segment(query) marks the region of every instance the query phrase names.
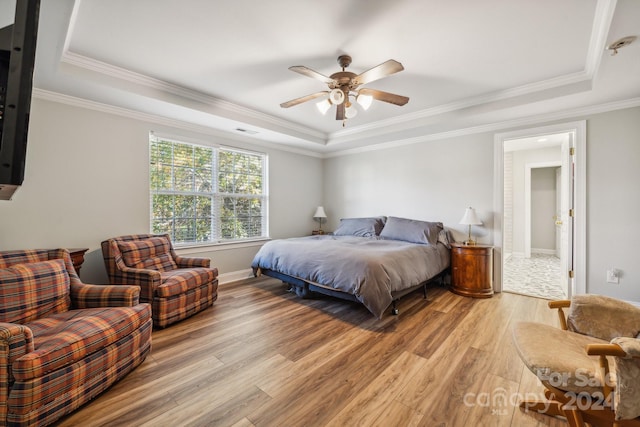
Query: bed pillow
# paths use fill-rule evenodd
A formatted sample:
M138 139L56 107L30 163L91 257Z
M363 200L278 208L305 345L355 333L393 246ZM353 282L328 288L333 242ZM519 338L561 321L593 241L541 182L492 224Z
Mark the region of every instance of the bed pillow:
M395 217L388 217L380 236L386 239L399 240L414 243L435 245L437 243L439 234L443 227L442 222L431 222Z
M351 236L368 237L379 236L385 224L385 217L369 217L367 218L342 218L338 227L333 233L334 235L341 236Z
M454 240L450 237L449 232L449 231L443 228L439 233L438 236L438 242L443 244L447 249L451 249L451 244Z

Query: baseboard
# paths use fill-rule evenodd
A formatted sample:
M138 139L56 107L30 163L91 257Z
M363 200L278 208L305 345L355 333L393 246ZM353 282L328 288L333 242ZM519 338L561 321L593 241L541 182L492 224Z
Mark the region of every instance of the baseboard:
M556 254L556 250L554 249L549 249L535 248L531 248L531 253L546 254L550 255L554 255Z
M221 274L218 276L218 280L219 284L224 284L246 279L254 277L253 271L250 267L249 269L242 270Z

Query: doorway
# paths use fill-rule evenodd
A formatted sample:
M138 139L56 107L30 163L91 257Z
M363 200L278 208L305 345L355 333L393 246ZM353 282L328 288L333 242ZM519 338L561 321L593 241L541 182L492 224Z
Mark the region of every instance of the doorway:
M569 293L568 281L562 274L562 258L572 258L572 254L561 244L569 237L562 234L568 233L567 227L563 227L560 218L562 206L568 205L567 194L563 192L562 179L568 179L563 172L561 157L562 153L561 146L569 141L570 135L564 133L541 136L534 140L522 139L506 141L505 145L504 208L505 228L503 247L509 249L505 254L503 268L503 291L548 299L566 299Z
M585 122L570 123L495 135L494 199L494 247L494 290L516 292L549 299L567 298L576 293L585 293L585 278L584 251L585 225L584 215L586 207L584 186L585 144Z

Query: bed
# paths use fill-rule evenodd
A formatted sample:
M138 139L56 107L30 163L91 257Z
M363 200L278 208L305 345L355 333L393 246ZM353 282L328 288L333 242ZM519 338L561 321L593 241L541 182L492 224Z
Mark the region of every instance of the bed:
M426 283L441 278L448 272L450 257L447 233L439 222L428 222L394 217L342 218L340 225L332 235L319 235L269 241L259 251L251 264L255 275L263 274L277 278L291 285L299 296L305 297L314 292L360 302L374 315L381 318L385 310L392 306L392 314L398 314L395 300L422 287L426 291Z

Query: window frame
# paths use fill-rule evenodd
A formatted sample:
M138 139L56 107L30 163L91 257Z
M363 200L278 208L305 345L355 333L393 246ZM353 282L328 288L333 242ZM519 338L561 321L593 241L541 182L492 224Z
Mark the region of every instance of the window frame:
M176 231L175 224L176 218L175 211L172 211L171 221L173 222L170 234L172 242L177 249L181 248L211 246L219 246L233 244L241 244L269 240L269 225L268 154L254 150L213 143L209 141L195 140L188 138L169 136L150 132L148 145L149 155L148 161L149 214L149 231L154 234L154 195L176 195L209 197L211 206L211 221L210 230L211 240L201 241L175 241ZM229 192L220 192L219 181L220 168L219 155L222 151L260 157L261 164L261 194ZM176 190L175 174L176 162L173 154L176 144L186 145L195 148L203 148L211 151L211 171L210 192L193 191ZM259 199L261 204L260 225L260 235L242 238L235 233L234 238L222 238L222 204L225 197ZM172 143L171 174L170 181L172 189L158 189L153 187L152 172L154 166L152 154L153 143L163 141ZM197 216L195 211L190 219L196 220ZM245 170L240 173L251 176ZM195 163L191 169L197 169ZM237 219L237 214L232 217Z

